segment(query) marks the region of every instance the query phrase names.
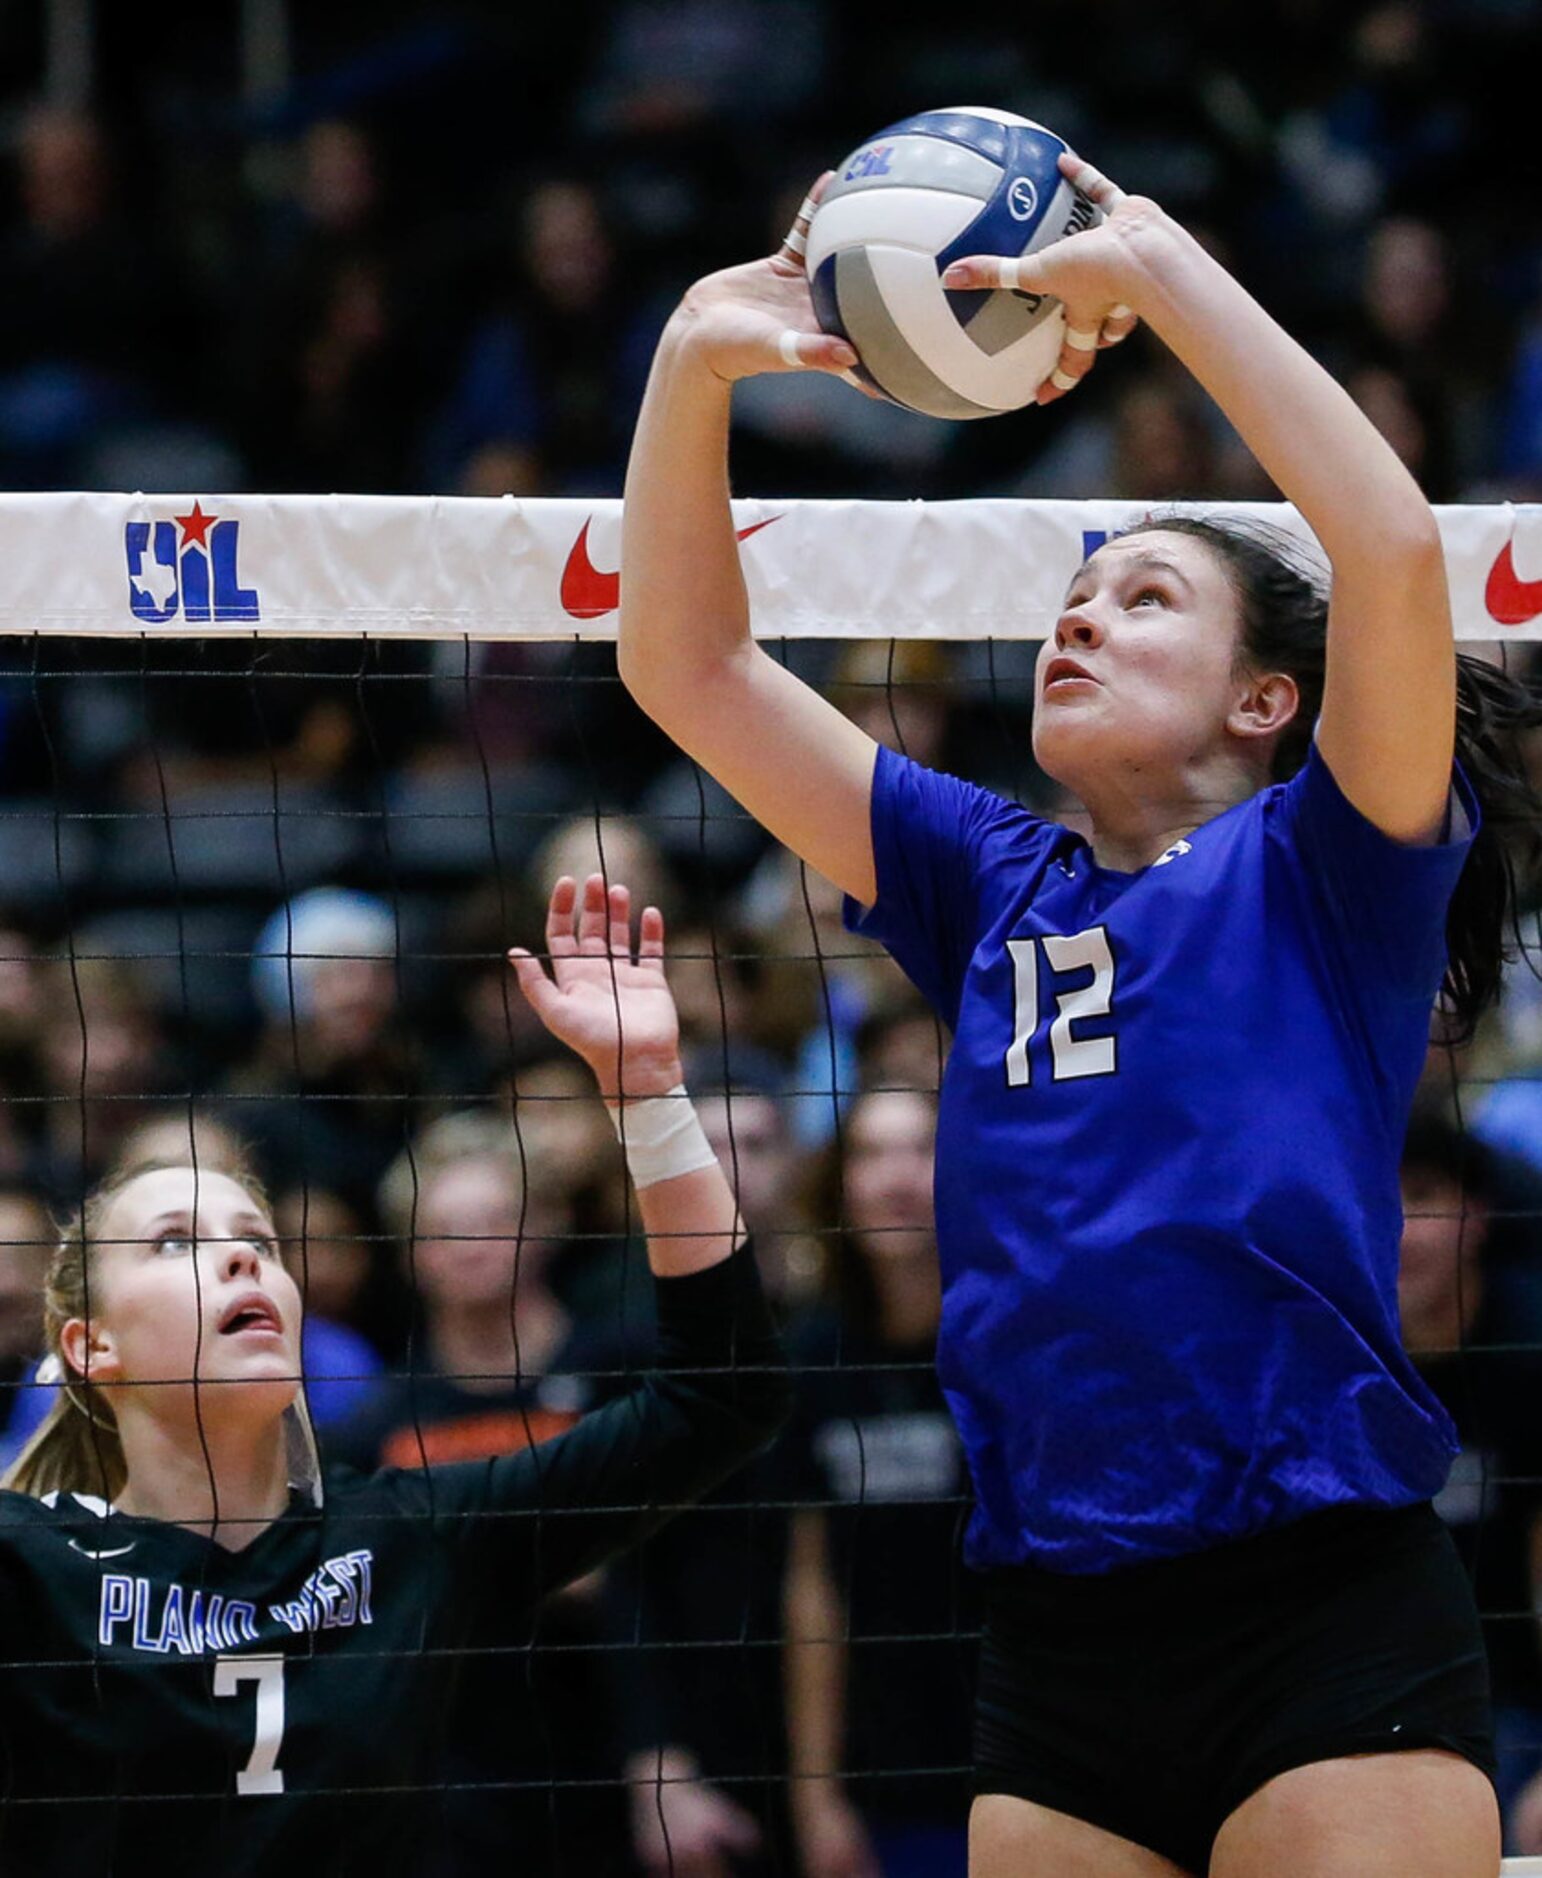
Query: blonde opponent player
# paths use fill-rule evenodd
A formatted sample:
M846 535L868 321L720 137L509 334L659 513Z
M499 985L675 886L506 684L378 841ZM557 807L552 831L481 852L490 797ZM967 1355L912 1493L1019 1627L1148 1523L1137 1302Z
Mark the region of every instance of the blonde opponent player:
M47 1283L47 1330L65 1387L0 1491L0 1777L0 1870L33 1878L186 1873L376 1878L431 1870L444 1773L440 1756L457 1663L468 1649L522 1655L535 1602L653 1529L769 1441L789 1405L785 1374L730 1189L681 1087L676 1011L664 975L662 917L645 908L634 960L627 890L558 881L546 927L553 976L526 952L512 958L522 988L547 1028L591 1066L625 1143L656 1282L660 1371L550 1442L491 1461L317 1476L298 1390L301 1302L261 1192L244 1178L172 1164L134 1172L93 1197L63 1238ZM507 1700L528 1700L518 1667L509 1668Z
M1070 324L1052 399L1141 318L1192 371L1315 531L1332 564L1331 594L1273 539L1209 523L1153 521L1106 544L1077 571L1037 667L1035 757L1091 811L1092 841L879 747L752 643L728 504L726 450L732 382L753 373L850 367L851 348L816 329L801 265L803 218L778 254L693 286L662 337L636 438L626 495L621 672L643 707L792 849L848 891L852 922L883 939L954 1032L937 1137L936 1201L945 1293L938 1362L969 1455L976 1499L967 1556L987 1577L970 1856L976 1878L1158 1878L1209 1871L1216 1878L1492 1878L1499 1846L1483 1654L1469 1589L1430 1504L1454 1452L1450 1425L1401 1352L1397 1331L1398 1151L1437 993L1468 1024L1495 990L1510 880L1498 826L1531 806L1508 761L1506 733L1530 708L1500 676L1455 659L1440 538L1421 492L1351 400L1172 218L1068 156L1064 170L1108 211L1106 223L1022 262L979 256L948 269L947 287L1019 286L1061 298ZM832 1836L824 1875L852 1870Z

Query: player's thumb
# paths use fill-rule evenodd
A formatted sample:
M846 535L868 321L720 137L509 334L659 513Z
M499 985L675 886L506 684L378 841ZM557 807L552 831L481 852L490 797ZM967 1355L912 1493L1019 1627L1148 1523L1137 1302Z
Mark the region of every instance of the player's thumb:
M834 335L784 329L777 342L777 351L783 368L790 370L818 370L838 374L845 373L857 364L857 354L848 342Z
M1039 256L1000 256L983 255L962 258L950 264L941 275L941 284L948 290L982 290L997 289L1041 293L1051 291L1046 270Z
M544 1014L556 992L540 963L527 949L516 947L507 952L508 960L514 971L520 989L537 1014Z

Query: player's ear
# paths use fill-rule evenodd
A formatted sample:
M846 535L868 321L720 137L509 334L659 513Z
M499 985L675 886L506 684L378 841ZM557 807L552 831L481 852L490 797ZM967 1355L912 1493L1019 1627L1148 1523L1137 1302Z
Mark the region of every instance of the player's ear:
M1286 673L1273 673L1249 676L1227 719L1227 727L1234 735L1251 738L1278 734L1294 718L1300 706L1300 695L1295 680Z
M86 1320L76 1317L68 1320L61 1328L60 1343L67 1382L86 1378L98 1384L119 1380L121 1368L112 1334L99 1320L88 1325Z

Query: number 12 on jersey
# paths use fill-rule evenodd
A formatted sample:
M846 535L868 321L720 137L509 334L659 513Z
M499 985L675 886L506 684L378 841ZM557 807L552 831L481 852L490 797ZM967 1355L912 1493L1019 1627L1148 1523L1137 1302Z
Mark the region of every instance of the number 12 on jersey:
M1091 981L1054 994L1055 1014L1049 1026L1050 1073L1054 1082L1113 1074L1117 1066L1115 1037L1077 1037L1071 1029L1076 1020L1110 1016L1112 1007L1115 964L1106 928L1098 926L1070 936L1047 935L1006 940L1013 967L1014 989L1013 1038L1004 1056L1008 1087L1026 1087L1032 1083L1031 1045L1040 1023L1042 965L1053 978L1091 969Z

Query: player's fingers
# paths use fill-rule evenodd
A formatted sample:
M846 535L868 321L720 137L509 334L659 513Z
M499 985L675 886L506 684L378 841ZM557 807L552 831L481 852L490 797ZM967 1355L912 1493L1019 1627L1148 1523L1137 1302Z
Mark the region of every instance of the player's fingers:
M1129 336L1138 323L1138 317L1132 309L1122 304L1116 304L1108 309L1103 318L1099 342L1100 348L1106 348L1120 343Z
M1106 211L1111 212L1126 199L1126 192L1090 163L1068 150L1061 155L1058 161L1061 172L1066 175L1076 188Z
M554 884L549 901L545 931L548 953L553 957L563 954L570 954L575 948L574 913L577 897L577 883L572 877L564 875Z
M802 269L807 246L807 236L814 214L835 172L826 170L814 183L804 198L778 251L777 259Z
M639 959L661 959L664 955L665 926L662 913L657 907L649 905L643 909L640 922L639 945Z
M780 334L777 343L777 351L783 370L819 370L843 376L857 363L857 353L847 342L833 335L787 328Z
M1048 290L1035 256L976 255L959 259L949 265L941 276L942 285L949 290L976 290L999 289L1014 291L1042 292Z
M1037 402L1045 403L1076 388L1095 363L1101 323L1094 318L1080 317L1067 308L1067 324L1061 351L1055 367L1038 391Z
M619 883L610 887L608 901L609 928L608 935L610 953L615 957L629 960L631 952L630 909L630 889Z
M592 873L585 881L578 912L577 929L578 951L587 954L605 953L607 947L607 899L604 878L600 873Z

